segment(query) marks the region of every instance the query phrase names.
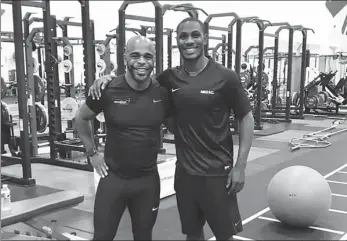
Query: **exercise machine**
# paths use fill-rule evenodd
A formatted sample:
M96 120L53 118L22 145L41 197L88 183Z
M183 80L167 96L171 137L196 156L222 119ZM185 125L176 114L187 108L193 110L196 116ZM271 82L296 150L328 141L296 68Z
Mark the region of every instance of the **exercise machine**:
M335 115L339 115L339 106L346 104L346 100L343 96L339 94L338 90L339 86L333 86L332 79L336 76L337 71L331 71L328 73L321 73L312 81L306 86L305 91L305 114L309 114L313 112L317 114ZM322 91L309 92L315 87L319 87L317 86L321 86ZM338 83L340 86L344 84L344 79L342 83Z
M292 95L291 93L292 77L293 45L293 36L295 31L299 31L303 34L302 47L301 66L300 87L300 91L299 93L300 97L304 95L304 87L306 75L306 62L307 56L306 51L307 35L307 31L315 32L311 29L298 25L292 26L287 23L279 23L278 26L280 26L276 31L274 35L274 57L273 80L271 83L272 87L271 96L271 106L270 110L266 110L262 111L264 120L274 119L279 121L290 122L292 117L291 112L292 110L300 112L296 117L303 119L303 101L301 100L298 107L292 106ZM279 51L278 53L279 45L279 36L280 32L285 29L289 30L288 50L287 59L287 67L286 71L287 75L285 91L286 95L284 101L278 106L278 97L277 93L278 85L278 67Z

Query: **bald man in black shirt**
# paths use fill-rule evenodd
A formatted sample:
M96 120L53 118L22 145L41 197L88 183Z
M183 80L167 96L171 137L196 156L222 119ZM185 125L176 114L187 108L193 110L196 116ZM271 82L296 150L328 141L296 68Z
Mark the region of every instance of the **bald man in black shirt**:
M232 240L234 235L242 231L242 222L237 203L237 193L244 188L246 163L253 139L254 121L250 104L239 78L235 72L217 63L213 59L205 57L204 48L207 39L202 22L194 18L186 18L177 26L177 46L183 59L183 64L178 67L169 69L158 75L158 81L169 92L170 108L175 124L175 129L174 133L177 158L175 177L175 187L177 203L182 227L182 232L187 235L187 240L205 240L203 230L206 220L218 240ZM232 110L239 123L239 137L240 141L238 154L236 162L233 161L233 141L229 125L229 118ZM105 77L95 81L89 92L96 99L99 95L99 91L107 86L109 77Z
M116 234L119 223L126 207L128 207L132 222L134 240L151 240L153 227L157 217L160 199L160 180L157 168L157 157L161 125L166 115L167 109L167 92L150 75L153 69L155 57L155 51L153 43L145 37L137 36L128 41L125 56L125 60L127 64L127 74L112 78L108 88L102 92L101 98L95 99L88 97L83 105L79 109L75 117L78 134L84 145L92 164L101 178L97 189L94 210L94 240L113 240ZM104 112L107 134L104 157L96 150L90 122L96 115L102 111Z

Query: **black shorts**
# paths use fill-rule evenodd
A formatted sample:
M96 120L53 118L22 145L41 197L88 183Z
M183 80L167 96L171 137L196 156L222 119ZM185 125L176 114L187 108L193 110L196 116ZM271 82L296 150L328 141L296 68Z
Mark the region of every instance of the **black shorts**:
M214 177L198 176L191 175L177 166L175 176L175 188L178 208L182 227L182 233L188 235L194 235L199 234L206 222L206 220L217 239L218 240L227 240L232 236L242 231L242 222L238 207L237 199L236 195L228 195L226 187L227 180L227 176Z
M131 218L134 240L152 240L152 230L157 218L160 200L160 180L158 171L154 171L153 173L145 176L133 179L125 179L118 176L111 172L109 172L108 176L100 179L96 193L94 209L94 236L93 240L113 240L116 234L122 216L126 207L128 208Z

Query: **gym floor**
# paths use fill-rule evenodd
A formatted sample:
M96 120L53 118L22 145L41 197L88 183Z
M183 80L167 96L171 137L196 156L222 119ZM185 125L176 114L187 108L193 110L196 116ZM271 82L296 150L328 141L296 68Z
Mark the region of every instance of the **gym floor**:
M347 132L333 136L330 140L333 144L327 148L310 149L306 148L291 153L288 143L292 138L329 127L332 123L332 119L317 119L313 120L293 120L291 124L270 124L264 123L264 131L255 131L255 135L246 172L246 184L242 192L238 196L239 204L245 230L234 238L242 240L347 240L347 168L346 151ZM268 184L274 175L282 169L294 165L301 165L310 167L321 173L329 183L332 193L332 204L328 214L321 217L312 227L305 229L289 229L277 221L268 208L266 195ZM93 173L42 164L32 164L32 173L37 182L38 187L43 186L60 189L80 191L85 197L85 201L75 208L41 216L37 220L45 221L49 224L50 220L58 220L53 229L59 232L76 232L78 236L87 239L92 238L93 230L94 180ZM175 195L162 199L157 221L153 233L153 239L158 240L182 240L186 238L181 233ZM131 224L129 214L125 212L117 233L116 240L132 240ZM22 222L3 229L7 231L20 230L24 232L33 230ZM2 173L21 174L21 166L15 165L2 168ZM205 231L206 239L214 239L213 233L206 224ZM267 130L273 131L279 129L278 134L266 135ZM238 146L238 137L234 137L236 157ZM164 144L168 150L174 150L173 144ZM341 125L337 128L347 128L347 123Z

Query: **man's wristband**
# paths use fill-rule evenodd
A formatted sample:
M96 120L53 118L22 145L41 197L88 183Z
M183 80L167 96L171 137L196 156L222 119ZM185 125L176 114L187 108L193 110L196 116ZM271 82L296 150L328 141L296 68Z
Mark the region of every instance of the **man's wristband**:
M86 152L86 155L89 157L94 156L98 151L96 149L92 149L92 150Z

